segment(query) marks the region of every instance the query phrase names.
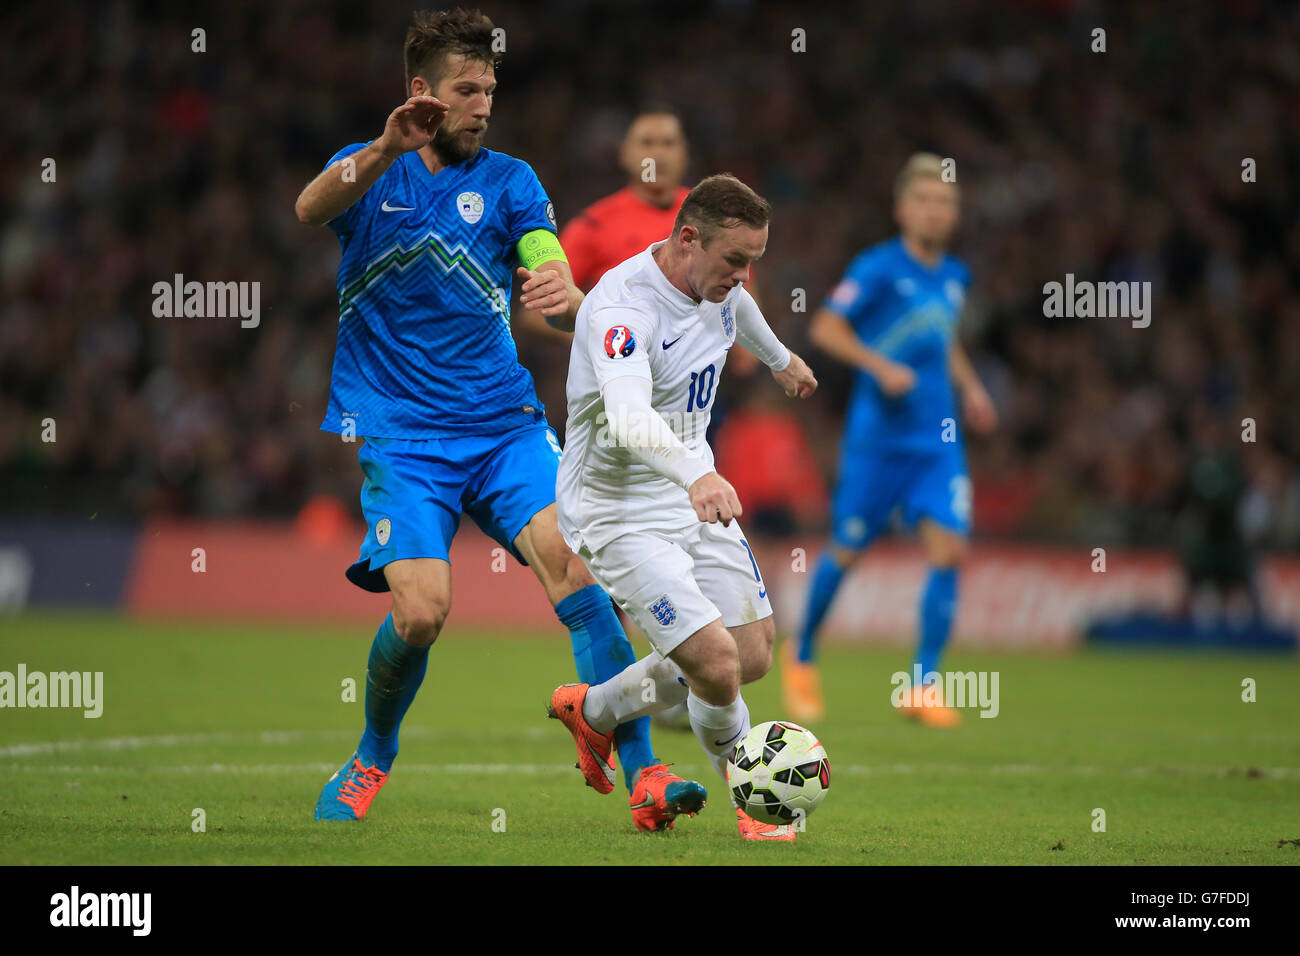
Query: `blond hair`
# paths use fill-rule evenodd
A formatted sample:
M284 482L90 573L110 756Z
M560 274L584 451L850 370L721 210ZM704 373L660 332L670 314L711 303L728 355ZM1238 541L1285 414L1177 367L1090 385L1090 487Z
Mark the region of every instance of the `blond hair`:
M894 191L895 200L900 199L914 180L924 178L945 181L943 177L945 170L944 159L936 154L927 152L918 152L911 155L905 163L895 180ZM950 183L956 188L955 179Z

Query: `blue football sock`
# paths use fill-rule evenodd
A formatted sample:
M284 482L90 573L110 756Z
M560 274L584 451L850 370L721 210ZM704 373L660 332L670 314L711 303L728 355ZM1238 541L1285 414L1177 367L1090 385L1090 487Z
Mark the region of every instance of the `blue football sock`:
M955 567L931 567L923 590L919 608L920 626L920 636L915 663L920 665L923 681L925 673L939 672L940 659L950 634L956 608L958 571Z
M817 632L831 604L845 572L833 558L831 551L827 548L820 556L814 573L804 618L799 634L798 660L807 663L814 660Z
M558 618L569 630L578 677L582 682L595 685L612 678L636 660L633 649L619 621L610 598L598 585L592 584L561 600L555 608ZM632 790L636 773L643 767L660 763L654 754L650 739L650 717L643 717L617 726L614 736L628 791Z
M371 648L367 669L365 707L366 727L358 747L363 763L372 763L384 772L389 772L398 750L398 729L425 676L430 645L416 646L407 643L395 631L391 611L378 630Z

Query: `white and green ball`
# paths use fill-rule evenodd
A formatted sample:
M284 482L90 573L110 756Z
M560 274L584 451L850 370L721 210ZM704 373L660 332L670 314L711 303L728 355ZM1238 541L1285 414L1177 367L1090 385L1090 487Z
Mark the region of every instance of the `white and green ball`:
M792 822L810 815L823 801L829 788L830 768L825 749L812 732L788 721L770 721L755 726L734 748L728 758L727 771L728 785L740 808L751 817L762 822L779 824Z

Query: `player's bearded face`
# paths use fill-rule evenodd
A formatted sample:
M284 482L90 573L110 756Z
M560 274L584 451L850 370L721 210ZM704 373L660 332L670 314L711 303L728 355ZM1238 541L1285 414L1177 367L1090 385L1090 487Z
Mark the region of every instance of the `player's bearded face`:
M447 116L435 132L431 145L444 164L450 165L472 159L482 145L487 131L493 94L496 84L493 65L458 54L448 57L446 76L439 84L434 95L449 106Z
M444 163L449 165L472 159L482 145L486 134L487 122L482 121L480 130L464 129L464 125L476 126L471 120L467 125L462 119L462 126L449 130L447 120L436 130L432 143L432 147Z

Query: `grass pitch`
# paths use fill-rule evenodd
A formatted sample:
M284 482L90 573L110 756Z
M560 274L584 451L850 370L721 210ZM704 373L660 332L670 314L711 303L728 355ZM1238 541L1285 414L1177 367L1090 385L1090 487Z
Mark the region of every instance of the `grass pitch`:
M0 709L0 864L1072 864L1300 864L1300 826L1300 672L1291 656L1079 652L1071 655L952 652L947 667L1000 673L1000 715L989 720L968 709L961 727L943 732L905 721L890 707L890 675L909 666L906 654L879 648L827 647L822 660L830 717L816 728L833 765L830 794L794 845L747 845L738 838L726 794L691 734L655 729L657 753L710 788L704 813L661 835L634 831L623 790L601 797L583 786L566 732L542 715L553 685L573 679L568 644L558 626L546 635L523 636L448 628L431 654L428 676L405 722L395 773L361 824L317 824L311 814L322 783L350 754L362 729L365 662L371 636L364 628L151 624L105 613L40 613L0 620L0 671L103 671L104 715L87 720L79 710ZM776 672L744 690L754 722L780 717ZM1258 702L1242 702L1244 678L1256 680ZM355 703L341 699L348 677L357 683ZM1105 810L1105 832L1093 832L1096 808ZM206 830L195 833L196 810L202 810Z

